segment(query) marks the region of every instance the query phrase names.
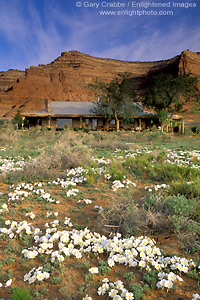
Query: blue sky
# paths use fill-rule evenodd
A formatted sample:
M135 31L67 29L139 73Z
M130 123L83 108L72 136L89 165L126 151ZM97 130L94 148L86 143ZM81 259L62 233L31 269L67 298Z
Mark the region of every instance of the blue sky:
M114 1L110 0L103 1L99 0L91 0L87 1L81 0L0 0L0 71L11 69L19 69L24 70L32 65L45 64L54 60L63 52L75 50L95 56L100 57L134 61L147 61L167 59L179 54L184 50L189 49L195 52L200 52L200 0L156 0L152 1L140 0L135 0L131 1L125 0ZM131 11L135 10L146 11L173 11L173 15L146 15L141 16L117 15L99 15L102 10L125 11ZM132 2L137 3L166 3L166 6L170 1L170 7L152 8L145 9L143 8L138 9L133 6ZM118 2L124 4L126 8L104 8L103 6ZM173 8L173 1L185 6L189 3L192 7ZM98 8L86 6L99 4Z

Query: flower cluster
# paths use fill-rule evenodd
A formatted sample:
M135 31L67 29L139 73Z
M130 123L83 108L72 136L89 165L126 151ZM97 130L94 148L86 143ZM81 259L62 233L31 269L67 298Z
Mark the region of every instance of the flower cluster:
M133 293L128 291L124 286L123 282L119 280L115 282L108 282L110 281L106 278L102 280L102 286L99 287L97 291L98 295L105 295L106 293L114 300L119 300L126 299L126 300L130 299L130 300L134 299L134 297Z
M11 171L23 170L25 163L24 158L17 156L19 157L13 157L15 158L10 157L2 158L0 156L0 173L7 173ZM1 149L1 151L6 151L2 149Z
M23 221L18 224L16 221L12 221L12 222L9 220L5 221L5 223L6 225L10 225L10 228L7 229L6 227L0 228L0 237L3 234L7 234L9 238L14 238L16 234L20 236L21 236L23 232L29 235L33 234L34 232L33 227L32 229L31 224L28 224L27 221Z
M48 202L53 202L59 204L60 202L61 201L57 201L51 197L50 193L48 193L43 189L41 189L42 185L42 183L33 183L35 184L26 183L22 182L24 183L18 184L15 188L13 184L10 188L14 188L14 191L9 193L8 195L9 197L8 201L24 200L26 198L30 196L38 196L42 199Z
M168 273L170 274L164 272L160 272L159 271L158 276L160 280L157 282L157 286L158 288L162 288L164 287L168 289L171 289L173 286L173 282L176 280L183 281L183 280L179 275L175 275L173 272Z
M79 203L91 204L92 202L92 200L88 199L84 199L82 200L78 200L78 204Z
M197 162L200 162L200 151L196 150L188 151L179 151L173 150L175 151L169 150L168 150L166 162L170 163L171 164L177 164L178 166L189 165L191 166L189 167L200 169L200 164L198 163L199 164L193 162L194 159L194 157Z
M165 189L169 187L170 186L166 184L162 184L158 185L159 184L155 185L147 186L143 189L148 190L148 192L157 191L161 189Z
M136 184L127 179L128 180L123 180L123 182L122 182L119 180L117 180L113 181L112 185L112 189L114 192L118 190L120 188L129 188L130 185L135 186L136 186Z
M79 191L78 189L70 189L72 190L68 190L66 193L67 197L76 196L77 196L77 195Z
M57 217L58 216L58 212L47 212L46 215L48 217L52 216L56 216Z
M192 300L200 299L200 295L198 294L193 294L193 296Z
M193 168L195 168L200 169L200 151L196 150L188 151L180 151L176 150L164 149L168 152L166 155L166 162L170 164L175 164L179 166L188 165ZM125 159L129 157L135 158L137 156L143 154L148 154L153 152L149 149L145 147L146 148L140 149L135 149L134 152L133 152L129 150L125 150L123 155L122 156L122 151L120 149L116 149L115 152L115 158L120 159ZM152 163L156 162L155 158L154 160L153 158ZM195 159L196 163L193 163Z
M104 157L100 158L96 158L92 157L92 160L96 162L101 165L107 165L111 163L111 160L109 159L105 159Z
M24 281L28 281L29 283L30 284L31 284L37 281L40 282L44 280L44 279L48 279L50 276L51 275L47 272L42 272L43 267L38 267L36 270L35 266L31 271L28 272L30 273L25 274L24 277Z

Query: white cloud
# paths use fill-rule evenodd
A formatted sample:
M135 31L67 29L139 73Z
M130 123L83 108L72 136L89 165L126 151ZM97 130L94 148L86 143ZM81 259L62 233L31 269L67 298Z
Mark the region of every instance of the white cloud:
M26 20L23 18L21 8L20 1L18 2L15 0L13 2L7 1L1 1L0 6L1 15L0 20L0 34L5 37L8 41L19 44L22 40L26 39L28 35L28 32L26 24Z
M171 29L167 34L163 34L162 30L155 30L151 36L150 34L142 35L141 37L126 44L118 45L114 47L101 52L93 51L93 54L99 56L103 57L107 57L125 60L138 61L149 61L167 59L179 54L184 50L189 49L192 51L199 51L200 47L200 40L199 38L200 32L198 28L192 30L184 26L180 26L179 30Z

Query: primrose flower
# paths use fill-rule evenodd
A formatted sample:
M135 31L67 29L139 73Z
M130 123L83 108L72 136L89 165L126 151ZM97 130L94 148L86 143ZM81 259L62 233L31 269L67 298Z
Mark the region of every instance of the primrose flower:
M24 281L25 281L29 280L30 276L29 272L28 274L25 274L24 277Z
M12 279L10 279L6 282L5 287L6 287L10 286L12 282Z
M176 276L173 272L170 272L167 277L169 279L167 280L175 281L177 277Z
M109 296L114 297L116 294L117 296L118 290L114 289L111 289L110 293L109 291Z
M89 270L90 273L95 274L99 273L98 268L96 267L91 267Z
M103 295L107 292L106 291L103 287L104 286L100 286L97 291L98 295Z
M163 286L162 281L158 281L156 285L158 288L162 288Z
M165 283L164 284L166 288L172 288L173 284L171 280L165 280Z
M139 262L139 266L143 268L143 266L144 268L146 264L144 260L142 260Z
M159 279L163 279L165 276L166 275L165 272L159 272L158 275Z
M108 263L109 267L113 267L115 264L114 260L112 259L108 259Z
M130 300L129 299L131 300L134 299L133 293L129 292L127 292L126 295L126 300Z
M37 280L39 281L43 281L44 277L42 272L39 272L37 275Z
M48 279L50 276L51 275L47 272L43 272L43 275L44 279Z

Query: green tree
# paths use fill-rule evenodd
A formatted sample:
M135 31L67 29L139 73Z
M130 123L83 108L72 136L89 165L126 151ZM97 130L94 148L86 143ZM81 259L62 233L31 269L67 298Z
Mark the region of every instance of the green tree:
M193 100L196 100L193 102L197 103L199 102L200 96L198 89L198 78L193 77L189 74L184 74L186 75L174 77L173 75L162 73L154 77L149 89L144 96L144 104L152 108L157 112L160 122L163 126L170 114L179 113L184 113L183 109L186 102Z
M119 118L125 119L127 120L131 118L134 114L136 107L133 101L136 101L136 84L134 79L130 74L124 73L125 74L120 74L115 78L111 81L107 83L100 82L94 85L90 85L95 92L98 96L99 100L96 105L95 109L93 111L95 114L100 115L110 120L115 118L116 129L118 132L119 128Z
M19 110L17 112L13 117L12 122L17 125L17 128L21 128L22 127L23 119Z

